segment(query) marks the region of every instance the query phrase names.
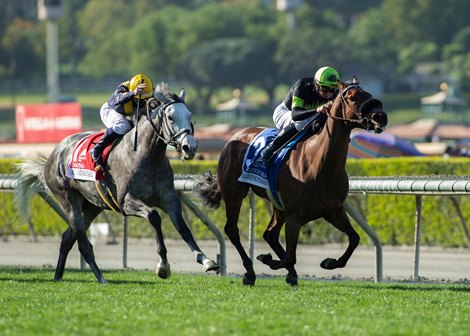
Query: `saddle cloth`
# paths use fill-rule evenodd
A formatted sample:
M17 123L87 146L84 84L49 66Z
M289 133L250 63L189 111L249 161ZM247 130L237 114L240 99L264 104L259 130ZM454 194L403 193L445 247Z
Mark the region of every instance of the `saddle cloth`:
M104 174L103 169L95 173L95 162L93 161L89 152L101 138L105 132L99 132L101 133L92 134L83 138L75 145L70 158L66 166L66 176L70 178L78 180L95 181L104 180ZM109 144L102 153L103 161L105 163L112 144Z
M278 174L283 161L292 148L307 134L308 130L304 130L300 132L286 145L282 149L275 153L270 162L266 164L260 159L259 155L262 149L268 144L273 141L279 132L276 128L268 128L256 136L250 144L246 152L243 160L242 173L238 181L254 185L266 189L269 197L275 207L281 210L285 209L278 188Z

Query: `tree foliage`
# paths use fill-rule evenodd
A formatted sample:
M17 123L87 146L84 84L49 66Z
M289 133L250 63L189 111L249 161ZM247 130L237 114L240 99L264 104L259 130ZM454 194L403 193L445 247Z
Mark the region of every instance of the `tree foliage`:
M254 84L265 88L270 95L276 84L283 83L289 84L298 77L310 76L316 68L327 64L338 67L341 73L354 73L373 77L388 81L412 70L418 62L431 60L445 63L447 71L453 74L470 87L468 65L470 0L447 0L444 6L441 0L367 0L362 2L306 0L292 13L276 12L276 1L256 0L219 1L191 0L119 0L111 1L69 0L63 2L65 15L59 19L61 75L92 77L128 77L135 72L145 72L152 76L190 81L201 86L202 78L206 88L220 86L220 72L233 72L234 64L247 57L254 57L251 62L244 61L244 84ZM0 2L0 78L40 78L45 76L45 23L37 20L37 0L26 0L19 2ZM190 67L190 63L204 64L200 60L190 60L191 51L201 54L212 44L226 59L219 58L218 72L209 75L193 65L192 71L181 71L180 66ZM259 48L245 46L235 50L231 42L254 40ZM231 87L240 85L240 80L236 74L228 77L224 84ZM295 17L295 29L289 29L287 23L289 15ZM208 55L207 61L214 62L214 56ZM220 40L228 44L222 48ZM183 73L192 77L181 77Z

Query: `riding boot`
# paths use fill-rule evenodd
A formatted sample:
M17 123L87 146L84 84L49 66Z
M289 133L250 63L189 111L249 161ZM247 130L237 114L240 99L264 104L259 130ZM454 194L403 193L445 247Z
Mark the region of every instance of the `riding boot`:
M95 172L103 169L104 162L103 161L102 154L104 150L109 144L113 143L116 139L120 137L121 135L115 132L114 132L112 128L108 128L105 132L100 140L94 147L90 152L90 154L93 160L96 164L95 168Z
M260 156L261 160L266 163L269 162L274 152L280 148L288 141L295 136L296 133L298 132L293 123L292 123L286 127L278 134L276 138L261 151Z

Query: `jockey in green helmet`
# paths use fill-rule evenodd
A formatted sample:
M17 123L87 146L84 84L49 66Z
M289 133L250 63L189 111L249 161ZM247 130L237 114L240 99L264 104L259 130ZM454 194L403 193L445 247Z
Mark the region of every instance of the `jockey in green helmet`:
M274 124L280 131L277 137L266 147L261 151L260 156L264 162L268 162L272 156L274 152L281 148L285 143L291 139L306 125L310 123L316 124L314 119L324 117L331 107L332 103L338 92L339 73L335 68L328 66L324 66L317 70L313 77L298 79L289 90L283 101L276 108L273 115Z

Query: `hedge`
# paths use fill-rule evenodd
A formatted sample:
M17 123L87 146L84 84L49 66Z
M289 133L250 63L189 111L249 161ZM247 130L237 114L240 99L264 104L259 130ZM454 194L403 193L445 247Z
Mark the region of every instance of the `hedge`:
M393 245L412 245L414 237L415 210L415 197L396 195L353 195L348 198L353 206L358 207L368 222L376 231L384 244ZM347 161L347 170L350 176L398 176L443 175L470 176L469 158L388 158L386 159L351 159ZM455 209L448 197L434 196L423 196L422 243L429 246L464 247L467 242ZM35 197L31 205L32 221L38 235L60 235L67 226L39 197ZM27 225L18 222L17 213L12 193L0 193L1 209L0 235L30 234ZM347 241L345 236L323 220L318 220L303 226L300 239L300 243L326 243ZM217 169L217 161L210 160L190 161L183 162L175 160L171 162L176 174L198 174L209 170L215 173ZM271 209L264 200L256 198L255 239L262 239L262 234L269 221ZM184 216L197 239L214 239L213 235L200 220L193 216L187 208L183 206ZM153 229L144 219L129 217L129 232L131 237L154 237ZM225 221L224 204L217 210L203 209L222 231ZM249 204L247 199L242 208L239 224L242 237L247 240ZM18 160L0 159L0 174L14 174L14 167ZM180 238L167 217L162 215L163 230L166 238ZM106 211L114 232L121 232L122 216ZM457 197L464 218L470 218L470 202L467 197ZM361 236L361 244L371 244L360 226L353 224ZM104 221L99 216L97 221ZM201 201L193 198L196 203Z

